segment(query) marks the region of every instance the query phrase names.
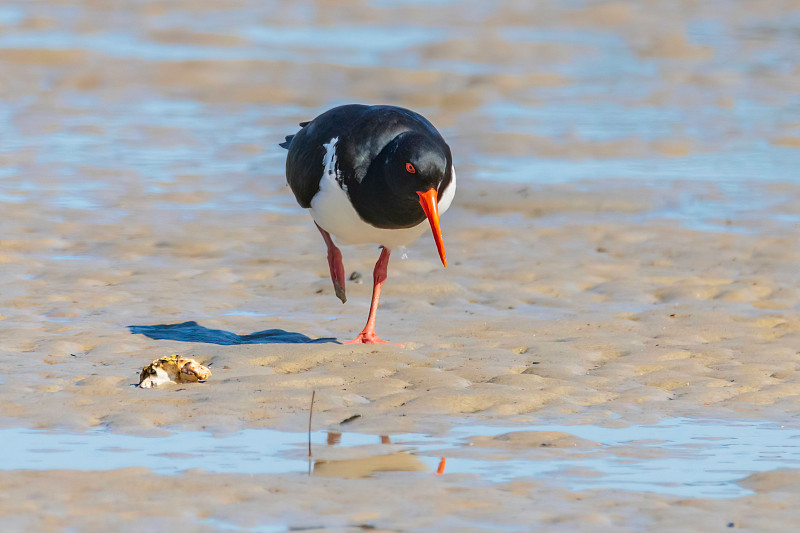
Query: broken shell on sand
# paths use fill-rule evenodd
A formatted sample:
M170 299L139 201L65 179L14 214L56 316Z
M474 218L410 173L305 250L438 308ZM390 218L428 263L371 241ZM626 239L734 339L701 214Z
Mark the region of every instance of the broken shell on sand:
M181 357L177 355L173 355L154 360L151 364L143 368L140 374L140 381L139 386L143 388L150 388L159 386L166 383L183 383L207 380L212 374L208 367L202 365L193 359Z

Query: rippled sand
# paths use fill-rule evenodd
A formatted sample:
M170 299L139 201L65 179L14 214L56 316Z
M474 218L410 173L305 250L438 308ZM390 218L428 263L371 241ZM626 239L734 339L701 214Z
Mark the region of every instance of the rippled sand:
M101 425L113 431L158 434L163 428L226 431L247 427L303 428L312 389L316 390L315 427L331 426L358 413L353 430L384 433L441 429L464 419L529 423L546 419L599 424L646 422L674 416L791 418L800 408L800 187L796 175L800 142L797 2L677 2L531 3L271 2L179 2L12 3L0 9L0 264L0 403L5 424L78 430ZM354 480L193 473L163 478L138 469L101 473L5 471L0 514L8 528L108 530L179 527L252 527L265 521L336 531L377 530L480 531L500 524L514 532L537 526L584 531L667 528L704 531L727 526L763 530L797 518L789 496L798 484L793 470L758 474L743 481L756 495L734 500L683 500L641 492L561 490L540 479L496 485L455 477ZM366 319L375 247L346 247L344 268L368 281L349 284L344 307L333 295L321 238L284 184L282 137L329 105L351 101L386 102L417 108L441 128L452 145L459 174L459 197L442 222L450 266L442 270L429 235L392 260L378 318L378 333L407 347L324 344L225 345L152 339L128 327L185 323L242 335L277 328L315 338L352 339ZM211 365L214 376L207 384L144 391L133 387L144 364L175 352ZM131 503L142 495L167 504L143 511Z

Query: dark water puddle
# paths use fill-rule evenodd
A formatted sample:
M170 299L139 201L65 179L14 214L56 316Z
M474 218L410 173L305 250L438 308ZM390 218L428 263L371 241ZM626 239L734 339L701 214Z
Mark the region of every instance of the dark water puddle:
M0 457L0 470L45 470L66 468L91 471L146 466L158 474L174 475L196 467L214 473L303 474L345 478L367 478L386 472L414 472L418 476L468 474L486 482L499 483L521 478L543 480L574 490L615 489L664 493L686 497L729 498L750 494L736 482L754 472L800 467L800 429L760 419L712 420L673 418L654 424L612 428L591 425L461 426L439 436L412 433L387 436L319 431L311 433L313 458L307 458L307 434L264 429L248 429L217 437L208 432L184 431L161 437L143 437L94 430L78 434L15 428L0 429L4 452Z

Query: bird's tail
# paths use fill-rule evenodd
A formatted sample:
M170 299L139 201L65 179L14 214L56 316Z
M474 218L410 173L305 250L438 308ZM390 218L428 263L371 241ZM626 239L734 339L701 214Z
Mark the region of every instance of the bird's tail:
M278 145L288 150L290 147L293 139L295 135L289 135L285 137L285 141L283 142ZM304 122L300 122L299 125L302 129L310 123L310 121L306 121Z
M294 137L294 135L289 135L285 137L285 142L279 144L279 146L280 146L288 150Z

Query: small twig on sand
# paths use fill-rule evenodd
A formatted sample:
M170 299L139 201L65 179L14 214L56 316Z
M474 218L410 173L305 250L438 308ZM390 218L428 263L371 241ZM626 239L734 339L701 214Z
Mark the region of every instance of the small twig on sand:
M308 456L310 457L312 456L311 443L311 426L312 422L313 408L315 396L315 390L312 390L312 394L309 414L308 433Z

